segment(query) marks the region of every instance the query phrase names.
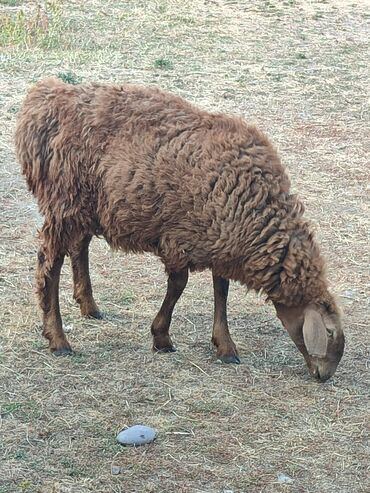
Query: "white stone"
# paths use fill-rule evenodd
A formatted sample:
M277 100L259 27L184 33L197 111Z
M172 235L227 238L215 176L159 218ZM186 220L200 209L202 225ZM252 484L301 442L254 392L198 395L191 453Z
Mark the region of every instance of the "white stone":
M293 483L294 480L289 476L283 473L279 473L277 476L278 482L281 483L289 484Z
M147 426L141 425L135 425L121 431L117 436L117 441L123 445L127 445L138 446L153 442L155 439L157 434L156 430Z

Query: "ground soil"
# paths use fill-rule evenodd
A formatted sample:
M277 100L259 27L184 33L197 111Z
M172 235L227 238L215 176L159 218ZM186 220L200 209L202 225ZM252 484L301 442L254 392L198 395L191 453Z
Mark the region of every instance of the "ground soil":
M84 1L45 2L37 14L35 2L1 0L0 13L0 161L0 492L79 493L174 492L199 493L232 491L236 493L364 493L370 491L370 415L368 194L369 162L369 9L366 1L173 1ZM94 240L91 250L92 277L96 298L105 315L104 321L82 320L72 298L70 266L64 265L61 287L61 307L66 330L76 352L73 357L57 358L50 355L40 330L40 315L34 299L34 277L38 227L42 224L34 199L27 191L14 154L13 137L16 115L29 85L50 74L76 81L132 82L159 85L208 109L240 114L265 130L277 146L291 177L293 187L303 198L328 261L328 277L344 309L346 352L335 376L325 384L317 384L308 374L303 360L265 301L236 283L231 286L229 309L231 332L240 350L241 366L220 365L210 344L213 305L210 273L194 274L175 312L171 331L179 352L166 355L152 355L149 328L164 295L166 280L161 263L155 257L111 253L104 240ZM157 428L159 437L153 445L134 449L117 446L115 436L124 427L138 422ZM13 32L10 21L22 10L27 22Z

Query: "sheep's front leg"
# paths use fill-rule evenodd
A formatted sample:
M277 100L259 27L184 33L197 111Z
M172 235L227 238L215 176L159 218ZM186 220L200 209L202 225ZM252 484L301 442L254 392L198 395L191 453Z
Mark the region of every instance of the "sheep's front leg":
M186 268L178 272L170 273L168 279L166 296L160 309L151 326L151 332L153 336L153 350L160 352L173 352L176 350L172 343L169 333L169 329L171 321L173 310L177 302L186 286L188 279L188 269Z
M227 314L227 300L229 285L229 281L219 276L213 275L214 299L214 321L212 337L212 342L217 348L217 358L226 363L240 363L236 347L232 340L228 329Z
M38 254L38 260L36 276L37 284L37 293L39 298L40 306L43 312L43 334L49 341L49 349L56 355L72 354L72 350L70 345L67 340L63 331L62 322L59 305L59 284L60 274L64 259L64 255L60 254L55 257L50 256L41 248Z
M70 255L73 275L73 279L74 291L73 296L74 298L80 306L80 311L83 316L98 319L103 319L102 315L97 306L93 297L92 288L89 271L89 258L88 254L89 250L89 245L91 240L91 236L86 236L83 241L73 248Z

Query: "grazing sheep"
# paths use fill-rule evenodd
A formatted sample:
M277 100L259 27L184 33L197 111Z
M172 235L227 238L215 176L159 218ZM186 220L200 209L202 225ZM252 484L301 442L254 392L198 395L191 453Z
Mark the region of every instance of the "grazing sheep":
M84 316L102 318L92 294L88 262L88 249L92 235L103 235L112 248L132 252L152 252L161 258L168 274L168 287L164 302L152 324L153 348L158 351L175 351L169 333L172 312L187 283L189 271L212 269L215 300L214 322L212 340L217 348L217 356L225 362L239 362L238 353L228 331L226 308L229 280L238 281L249 288L263 291L274 304L278 316L305 359L312 375L323 381L333 375L343 354L344 340L338 309L328 290L323 261L309 225L302 217L304 208L296 196L289 193L289 179L275 150L265 135L238 117L208 113L194 107L179 97L155 89L131 85L111 86L95 84L72 86L55 79L47 79L31 89L20 112L16 133L17 156L30 189L37 199L45 221L40 233L37 273L37 291L43 313L43 332L54 354L72 353L63 331L58 294L60 272L65 254L70 256L73 270L74 295Z

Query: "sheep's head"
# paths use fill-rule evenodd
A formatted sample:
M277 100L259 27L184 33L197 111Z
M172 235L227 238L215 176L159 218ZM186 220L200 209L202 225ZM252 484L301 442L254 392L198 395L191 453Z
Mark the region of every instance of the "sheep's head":
M341 326L341 322L339 312L334 302L328 303L316 303L307 305L303 307L289 307L279 303L275 303L277 314L292 339L305 358L308 367L310 372L314 377L323 382L327 380L334 374L343 354L344 348L344 335Z

